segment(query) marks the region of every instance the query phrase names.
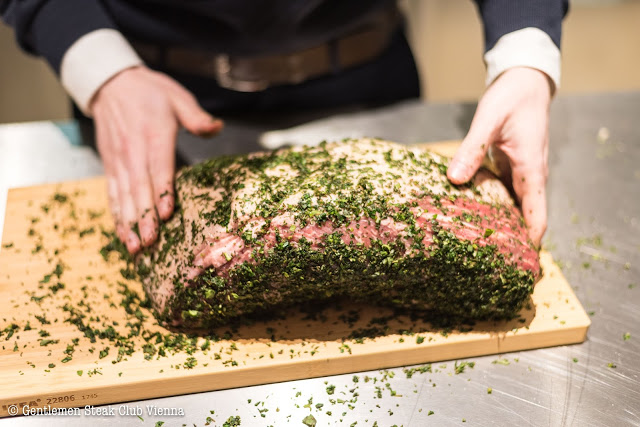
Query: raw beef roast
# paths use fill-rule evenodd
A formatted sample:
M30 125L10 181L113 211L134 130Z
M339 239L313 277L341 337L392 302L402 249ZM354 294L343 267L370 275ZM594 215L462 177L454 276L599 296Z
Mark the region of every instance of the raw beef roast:
M482 169L468 186L453 186L446 177L448 159L424 150L382 141L367 139L235 156L220 157L182 170L176 180L177 213L162 227L158 243L137 257L137 269L160 320L168 324L207 328L221 325L238 316L268 311L274 307L341 296L356 300L428 309L435 314L471 320L513 317L527 300L540 273L538 253L528 239L523 218L497 177Z

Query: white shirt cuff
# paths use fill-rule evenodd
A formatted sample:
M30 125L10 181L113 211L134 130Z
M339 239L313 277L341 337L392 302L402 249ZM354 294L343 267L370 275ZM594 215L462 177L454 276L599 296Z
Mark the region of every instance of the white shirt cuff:
M506 34L499 39L495 46L484 55L484 59L487 66L487 73L486 84L490 85L498 76L508 69L521 66L533 68L541 71L548 75L554 84L553 93L560 86L561 66L561 58L560 51L548 34L537 28L529 27Z
M62 84L84 114L90 117L89 105L94 95L104 83L124 69L143 64L143 62L121 33L113 29L99 29L84 35L74 42L64 55L62 60L60 73Z

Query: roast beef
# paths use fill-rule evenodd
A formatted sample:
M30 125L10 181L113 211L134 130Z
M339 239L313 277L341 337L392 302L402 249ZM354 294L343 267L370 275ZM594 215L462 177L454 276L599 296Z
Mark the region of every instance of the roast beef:
M350 300L417 308L439 315L469 320L512 318L525 304L541 271L537 251L528 239L524 221L506 189L495 176L483 168L467 186L453 186L446 178L448 159L422 149L376 140L364 139L217 158L183 169L176 178L177 209L171 220L162 226L158 243L136 257L139 274L159 319L166 324L200 328L216 327L244 315L267 312L275 307L345 296Z

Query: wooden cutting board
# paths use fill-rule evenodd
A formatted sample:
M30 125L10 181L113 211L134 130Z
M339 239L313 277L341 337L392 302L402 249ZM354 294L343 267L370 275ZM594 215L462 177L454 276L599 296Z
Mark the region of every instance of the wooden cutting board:
M141 346L146 342L140 337L130 338L136 349L116 363L119 347L113 340L97 338L92 342L79 329L78 314L84 315L81 322L106 337L118 333L128 335L132 329L126 322L136 324L135 307L129 315L121 304L124 299L132 300L132 291L143 297L141 284L122 278L123 262L112 259L107 263L98 252L109 240L101 234L101 229L110 230L112 225L108 210L104 178L10 190L0 257L0 300L3 304L0 320L0 416L8 416L13 404L21 414L23 407L79 407L354 372L582 342L590 324L589 318L549 253L540 253L544 276L536 286L529 309L523 310L520 319L507 322L483 322L466 331L438 329L406 315L392 315L392 310L353 304L323 309L311 314L292 309L279 320L261 321L230 331L222 327L217 333L225 339L210 343L208 351L200 349L207 341L201 337L191 344L191 355L183 351L161 357L155 354L147 361ZM138 314L144 334L158 332L174 340L179 336L158 326L148 311L142 307ZM452 155L458 143L448 142L431 146L444 154ZM65 320L75 318L75 325ZM125 283L130 292L123 292Z

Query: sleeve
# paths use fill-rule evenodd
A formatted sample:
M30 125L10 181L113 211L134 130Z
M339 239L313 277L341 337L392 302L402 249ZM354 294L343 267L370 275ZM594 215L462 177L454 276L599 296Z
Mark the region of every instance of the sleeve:
M487 85L492 82L507 69L518 66L525 66L537 69L547 74L555 84L554 92L560 83L560 51L562 28L562 21L569 8L568 0L476 0L484 26L485 48L484 60L487 66Z
M86 114L92 97L103 84L117 73L132 66L142 64L141 60L123 36L117 30L114 22L99 0L0 0L0 11L3 21L14 28L17 41L22 49L32 54L44 57L61 79L62 84L81 110Z

